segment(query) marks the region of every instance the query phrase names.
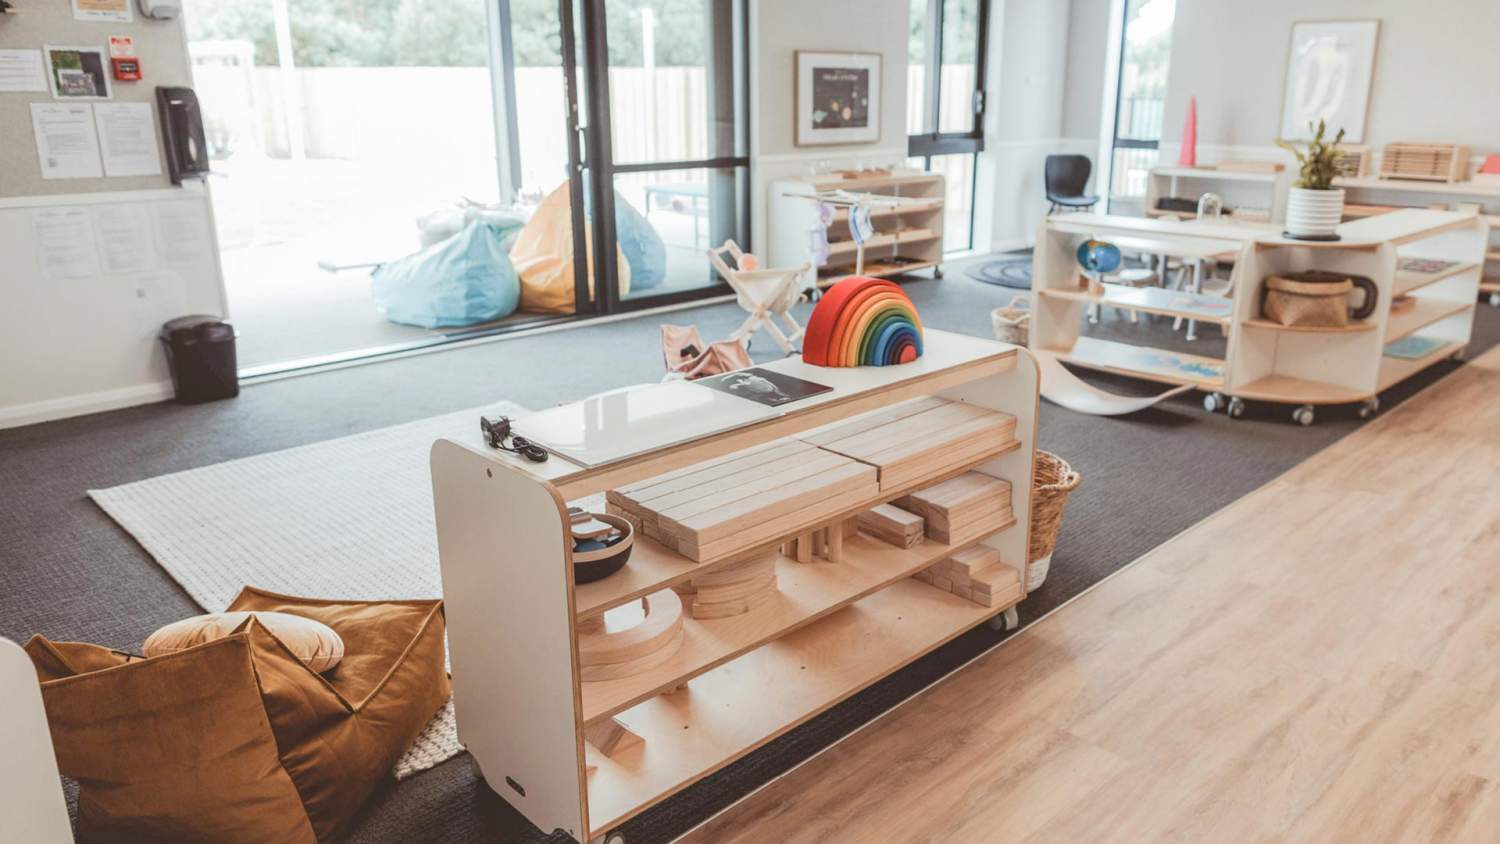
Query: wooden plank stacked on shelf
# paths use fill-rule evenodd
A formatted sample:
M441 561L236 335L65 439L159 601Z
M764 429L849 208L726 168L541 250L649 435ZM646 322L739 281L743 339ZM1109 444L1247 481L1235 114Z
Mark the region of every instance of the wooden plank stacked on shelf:
M1404 142L1398 142L1386 145L1381 156L1380 178L1449 182L1464 181L1468 175L1469 147L1460 145Z
M857 517L858 528L878 539L903 548L910 548L920 542L924 535L924 521L921 516L888 504L883 504L862 513Z
M924 397L873 412L802 437L803 441L878 468L880 490L892 489L909 483L918 477L971 463L985 455L997 452L1014 442L1015 416L969 404L933 397Z
M630 519L643 534L694 560L704 560L773 540L823 513L831 517L878 493L879 487L875 468L797 440L781 440L607 492L608 509Z
M914 578L937 588L986 607L998 607L1008 605L1021 597L1020 570L1004 563L999 551L984 545L978 545L958 552L913 575Z
M925 522L927 536L938 542L955 545L964 543L984 532L990 518L997 512L1009 513L1011 505L1011 486L1009 482L974 470L901 498L894 503L901 508L921 515Z

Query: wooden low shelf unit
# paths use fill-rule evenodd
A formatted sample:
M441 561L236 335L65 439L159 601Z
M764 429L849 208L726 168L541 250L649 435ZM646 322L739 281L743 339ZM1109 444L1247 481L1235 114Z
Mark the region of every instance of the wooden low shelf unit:
M476 445L439 441L433 448L434 493L459 731L488 785L542 829L561 829L586 842L788 730L1023 599L1037 404L1037 368L1022 349L930 330L923 360L887 371L814 369L790 358L766 366L835 385L835 393L786 409L773 419L590 468L525 463ZM804 440L860 425L854 413L889 418L901 400L938 414L976 415L1002 423L1008 433L963 452L962 460L909 461L907 452L877 449L864 455L872 472L890 471L890 484L874 485L820 514L781 518L776 529L699 562L640 533L624 570L592 584L573 584L564 501L669 475L690 476L697 464L731 461L738 450L768 456ZM742 614L715 618L681 617L678 650L628 676L584 682L579 675L579 630L618 632L618 618L601 614L639 598L725 570L730 583L739 569L774 574L775 592ZM824 526L841 525L866 509L972 472L1008 484L1011 507L974 517L969 498L958 497L947 543L928 536L908 547L839 526L838 556L802 561L775 552L782 541ZM953 594L913 578L969 549L984 550L975 558L1001 562L985 569L984 592ZM771 570L746 562L753 554L775 554Z
M1276 229L1211 220L1177 222L1081 213L1049 216L1038 239L1033 286L1037 301L1029 332L1032 346L1070 364L1215 393L1204 404L1238 415L1247 399L1299 404L1292 418L1309 425L1313 406L1364 402L1363 416L1378 410L1377 393L1460 350L1469 341L1476 298L1484 288L1480 269L1490 249L1488 219L1471 213L1420 209L1405 209L1340 225L1338 241L1314 242L1289 239ZM1198 301L1160 290L1107 289L1101 297L1079 287L1075 252L1083 238L1111 239L1123 248L1143 236L1169 244L1155 251L1205 252L1208 240L1239 244L1231 272L1228 316L1195 313ZM1367 278L1375 284L1375 310L1363 319L1340 326L1284 326L1262 316L1265 278L1307 270L1327 270ZM1112 307L1228 325L1223 359L1089 337L1082 316L1090 306ZM1440 342L1441 347L1414 360L1385 357L1386 345L1413 335ZM1411 299L1391 307L1398 296Z

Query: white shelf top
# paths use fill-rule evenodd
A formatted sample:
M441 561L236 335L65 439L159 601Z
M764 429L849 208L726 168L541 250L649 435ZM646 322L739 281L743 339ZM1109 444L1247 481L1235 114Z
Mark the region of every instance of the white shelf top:
M773 408L691 382L680 381L622 389L545 410L515 420L512 427L518 433L579 466L589 469L718 434L762 421L799 412L1001 354L1015 347L995 341L932 329L924 329L923 356L910 363L896 366L826 367L805 364L799 354L756 366L832 387L826 392Z
M1438 195L1484 197L1500 200L1500 179L1493 181L1467 181L1450 183L1446 182L1411 180L1383 179L1370 177L1360 178L1349 178L1339 177L1334 182L1336 187L1370 190Z
M1226 181L1237 181L1267 183L1275 182L1283 173L1279 172L1264 172L1229 170L1221 170L1210 167L1167 166L1154 168L1150 171L1152 175L1168 177L1212 179Z
M1238 243L1252 241L1261 244L1285 246L1364 247L1386 242L1403 243L1424 238L1475 220L1475 215L1461 212L1420 209L1403 209L1342 224L1338 230L1343 240L1330 243L1302 241L1282 237L1282 225L1246 221L1236 222L1229 218L1212 221L1187 220L1175 221L1118 215L1079 213L1055 215L1048 218L1048 225L1053 231L1090 235L1118 232L1130 235L1213 239Z

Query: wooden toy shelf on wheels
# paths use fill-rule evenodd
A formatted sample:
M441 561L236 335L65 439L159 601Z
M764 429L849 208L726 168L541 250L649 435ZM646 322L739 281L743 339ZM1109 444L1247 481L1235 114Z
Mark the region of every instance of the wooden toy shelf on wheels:
M1031 348L1067 363L1204 391L1206 409L1226 408L1231 416L1240 416L1246 400L1293 404L1295 422L1311 424L1315 406L1358 403L1366 417L1378 410L1378 393L1434 364L1461 354L1471 335L1489 232L1486 218L1469 213L1411 209L1365 218L1339 226L1340 241L1312 242L1283 238L1279 226L1216 221L1169 221L1085 213L1051 216L1044 221L1036 252L1034 286L1037 302L1030 333ZM1085 238L1111 238L1161 240L1164 255L1178 242L1186 254L1206 242L1222 244L1235 260L1229 297L1107 284L1101 297L1080 286L1074 251ZM1368 277L1378 288L1375 311L1369 318L1337 327L1285 326L1263 318L1261 308L1266 277L1316 269ZM1227 340L1223 359L1082 336L1084 310L1093 305L1189 319L1224 328ZM1398 340L1413 346L1421 353L1392 354ZM1427 259L1421 271L1401 266L1406 259ZM1393 312L1392 300L1403 295L1415 300Z
M489 786L544 831L563 830L585 842L610 835L625 821L981 623L1015 625L1014 606L1024 598L1038 395L1037 365L1027 349L928 329L921 358L899 366L826 368L791 357L761 367L830 386L833 390L772 409L683 381L612 394L554 410L587 421L582 437L596 447L629 441L628 456L576 464L557 455L538 465L469 441L438 440L432 450L434 497L459 735ZM579 644L614 607L628 611L647 595L670 607L694 604L691 591L678 603L669 588L715 585L725 599L743 594L723 585L745 570L758 577L774 572L774 591L747 611L726 617L681 615L681 643L668 657L627 676L588 682L581 678ZM660 507L661 524L637 526L634 550L625 568L602 580L575 585L566 503L602 491L615 503ZM935 499L938 507L981 487L991 508L987 517L954 505L942 529L907 547L854 529L857 515L945 482L953 492ZM702 479L758 465L766 491L704 516L671 510L671 502L713 498L676 495L672 479ZM703 433L692 389L756 408L757 419ZM772 456L779 467L800 466L777 488ZM984 584L956 579L983 566ZM649 635L666 640L677 631L652 629Z

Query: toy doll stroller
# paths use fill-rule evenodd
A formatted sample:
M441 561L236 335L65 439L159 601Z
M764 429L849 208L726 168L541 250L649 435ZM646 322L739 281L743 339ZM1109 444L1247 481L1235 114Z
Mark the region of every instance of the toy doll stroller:
M754 255L743 252L733 240L726 240L721 247L707 250L707 256L737 295L737 304L748 313L746 320L730 336L730 340L748 340L763 327L786 354L793 354L805 330L789 312L802 296L800 282L812 268L809 262L795 268L760 269ZM787 327L789 335L775 322L778 316ZM725 259L726 254L734 261L733 268Z

